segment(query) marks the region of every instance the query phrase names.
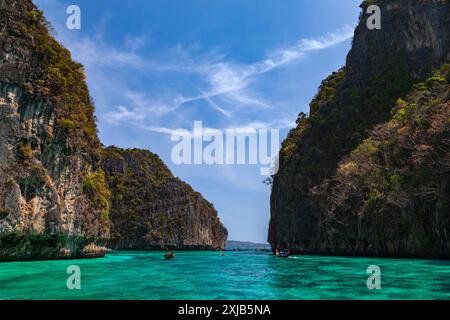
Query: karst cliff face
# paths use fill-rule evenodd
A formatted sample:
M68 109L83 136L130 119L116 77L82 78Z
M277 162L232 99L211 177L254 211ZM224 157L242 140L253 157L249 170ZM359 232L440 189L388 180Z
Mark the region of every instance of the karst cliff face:
M85 182L97 174L99 166L100 146L97 136L93 112L82 66L72 61L69 52L60 46L48 32L43 16L29 0L4 1L0 2L0 232L2 236L0 242L0 259L50 258L80 256L87 242L109 237L108 202L95 190L83 189ZM52 242L53 252L44 252L34 248L45 247ZM44 234L54 235L50 237L38 236Z
M42 14L30 0L0 0L0 260L26 260L95 257L105 255L104 246L113 233L111 244L118 248L142 248L152 245L171 244L185 248L223 248L227 233L212 206L186 184L173 177L157 156L145 151L104 152L97 135L93 106L86 83L83 67L71 59L70 53L48 33L48 24ZM116 158L106 157L103 165L108 174L102 169L102 154L116 154L122 158L118 168L114 166Z
M348 56L346 66L325 80L311 104L309 116L299 115L297 127L290 132L280 152L280 170L274 178L272 189L269 240L273 247L287 247L296 252L331 254L438 257L448 257L450 253L450 172L449 94L448 90L450 49L450 5L448 1L428 0L364 1L359 24L356 29L352 48ZM371 3L381 7L382 30L368 30L366 9Z
M110 217L111 221L111 237L109 244L112 248L121 249L157 249L166 248L189 249L217 249L224 248L227 238L227 231L220 221L213 206L184 182L174 177L158 156L148 151L135 149L125 150L110 146L103 151L103 168L106 174L112 196Z

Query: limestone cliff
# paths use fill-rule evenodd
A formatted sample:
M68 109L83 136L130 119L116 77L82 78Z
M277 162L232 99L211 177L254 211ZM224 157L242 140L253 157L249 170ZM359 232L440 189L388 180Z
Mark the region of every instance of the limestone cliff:
M103 163L108 173L107 178L101 167L102 147L98 139L93 106L86 83L82 65L73 61L69 52L58 43L49 32L49 25L42 14L30 0L0 0L0 260L21 260L96 257L104 255L105 249L94 244L104 245L110 236L110 223L114 224L112 243L117 248L143 248L149 245L172 244L186 248L217 248L225 246L226 231L220 222L213 207L187 185L174 177L157 157L149 152L106 150L104 154L109 155ZM109 216L111 202L113 207L111 220ZM111 194L106 178L114 192Z
M447 235L450 231L449 183L448 72L450 53L450 3L439 0L373 0L363 2L360 22L355 31L352 48L348 56L346 66L324 81L310 106L310 116L300 114L297 127L291 131L280 152L280 169L273 182L271 200L271 216L269 240L273 247L288 247L297 252L336 254L449 257L450 243ZM382 30L368 30L366 7L375 3L381 7Z
M88 179L97 178L97 183L105 185L99 170L100 146L97 136L92 106L86 85L84 72L81 65L72 61L70 54L49 34L46 22L41 12L28 0L0 1L0 234L16 233L13 237L0 237L0 259L31 259L82 256L82 248L89 242L109 236L108 198L96 190L87 190L82 187ZM34 248L49 240L38 236L43 234L53 234L55 247L51 253L32 250L31 238L35 243Z
M104 149L102 163L112 195L110 218L111 218L111 237L109 244L112 248L121 249L158 249L169 247L180 249L217 249L224 248L227 238L227 232L220 220L214 207L188 185L179 179L174 177L158 156L148 151L135 149L125 150L114 147Z

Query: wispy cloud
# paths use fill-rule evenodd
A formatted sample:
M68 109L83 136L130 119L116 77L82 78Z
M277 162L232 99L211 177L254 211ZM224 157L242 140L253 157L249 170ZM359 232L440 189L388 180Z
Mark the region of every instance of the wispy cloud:
M112 112L108 117L109 122L113 124L116 123L123 121L128 121L132 120L133 121L138 120L142 120L143 119L143 115L141 115L133 111L128 110L126 107L122 106L117 106L115 112Z
M347 26L321 37L300 39L294 45L269 50L263 60L245 64L229 61L227 56L214 49L201 54L180 44L165 52L159 52L149 58L141 49L151 44L151 34L125 35L121 45L112 45L104 39L103 33L110 17L106 13L93 34L86 35L68 32L63 26L56 26L59 32L58 38L70 49L76 59L85 65L96 100L101 102L98 111L99 120L111 125L129 125L154 132L171 134L172 129L161 127L169 118L171 125L181 127L190 125L194 119L198 119L198 115L188 113L191 106L201 107L217 112L218 118L222 117L224 126L244 127L248 125L248 120L257 118L261 109L283 108L254 86L260 81L262 76L278 68L286 67L303 58L309 53L329 48L349 40L353 35L353 26ZM164 77L167 73L175 77L194 77L199 80L193 84L190 92L179 92L176 87L146 90L141 86L136 87L130 80L136 75L142 79L149 75L154 76L158 84L158 76ZM259 122L267 125L275 125L274 121L266 122L263 116ZM120 74L124 76L111 78L112 74ZM254 110L249 119L248 109ZM118 101L114 104L112 96ZM284 126L288 121L281 121Z
M134 52L141 50L143 47L148 46L151 42L151 38L149 34L142 34L137 36L133 35L126 35L125 40L125 46L130 49L133 53Z
M240 134L256 133L258 129L288 129L293 127L296 123L291 119L280 119L272 121L252 121L244 123L236 123L226 127L227 128L213 128L205 126L202 127L202 134L210 134L218 132L225 134L227 130L230 130ZM182 129L178 128L172 128L160 126L155 126L147 125L140 123L134 123L133 128L155 133L165 134L170 136L176 133L181 136L184 136L183 132L190 137L196 138L200 138L203 136L196 136L196 134L192 128L186 128ZM127 110L123 113L127 116ZM193 126L193 123L190 125Z
M221 107L212 100L208 95L204 94L205 99L212 108L218 111L227 117L231 118L232 116L230 112L228 112Z
M176 111L180 108L187 106L191 103L204 100L204 105L209 107L228 119L233 118L234 113L239 114L239 109L248 106L256 108L272 108L273 104L263 99L256 93L249 89L250 85L258 80L260 76L277 68L283 67L303 58L307 53L326 49L348 40L353 36L353 27L347 26L341 29L318 38L300 39L294 46L283 48L277 48L270 51L265 59L251 64L239 64L226 61L226 57L222 56L210 55L208 59L194 63L189 54L178 45L175 51L180 57L179 64L163 63L147 61L144 66L144 58L129 52L121 52L105 48L101 51L108 51L110 60L117 64L146 70L185 73L197 75L206 80L206 88L198 89L198 95L188 96L178 95L170 97L155 97L149 98L147 94L130 90L125 94L130 104L129 109L119 106L105 114L103 118L110 123L117 124L121 122L133 121L135 126L137 120L144 123L138 127L149 131L171 134L172 130L168 128L163 128L146 124L145 119L154 119ZM266 127L275 124L262 121ZM86 45L95 45L91 42L86 42ZM287 121L283 121L283 129ZM233 113L231 109L238 111ZM140 40L136 40L139 45Z
M294 46L285 48L278 48L269 52L266 59L252 64L238 64L222 61L214 63L200 63L194 67L192 71L204 76L208 79L210 90L197 96L185 98L178 102L178 106L197 100L205 100L209 102L213 97L223 96L235 103L260 107L267 107L271 105L248 94L245 90L255 79L256 77L293 62L302 58L309 52L314 51L323 50L346 41L353 37L353 27L346 26L336 31L325 35L316 39L314 38L300 39Z

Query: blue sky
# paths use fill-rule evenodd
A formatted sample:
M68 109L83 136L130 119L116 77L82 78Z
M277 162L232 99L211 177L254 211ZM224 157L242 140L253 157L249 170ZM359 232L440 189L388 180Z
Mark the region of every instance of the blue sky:
M148 149L160 155L175 175L186 181L213 203L229 232L229 239L266 242L270 210L270 189L262 183L259 165L175 165L171 160L171 151L175 143L170 138L171 131L177 129L193 130L194 121L202 121L204 127L220 129L233 128L257 128L280 129L281 140L293 126L299 111L307 112L309 103L323 79L344 64L359 11L357 0L138 0L131 1L104 0L35 0L55 29L57 39L71 51L74 59L85 65L90 90L95 102L100 138L105 145L114 145L125 148L135 147ZM66 8L73 4L81 6L82 30L67 30L66 25Z

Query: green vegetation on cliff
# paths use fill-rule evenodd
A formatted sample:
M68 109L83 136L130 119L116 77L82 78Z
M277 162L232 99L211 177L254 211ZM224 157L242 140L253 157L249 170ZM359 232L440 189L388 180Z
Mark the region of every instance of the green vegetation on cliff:
M125 150L115 147L109 147L103 150L102 159L102 165L105 172L111 193L111 239L110 243L113 247L120 248L138 249L161 248L168 246L191 249L209 249L224 248L227 236L227 232L220 221L214 207L188 185L174 176L158 156L146 150L132 149Z
M93 105L90 98L82 65L72 60L70 52L54 39L49 31L50 25L31 0L0 1L0 99L2 105L0 109L0 199L1 217L0 231L3 246L0 259L37 259L63 257L81 257L82 248L67 248L70 251L58 252L72 237L75 242L79 238L95 240L109 237L109 195L103 172L99 171L101 146L97 134ZM82 187L91 183L92 189ZM37 254L41 249L42 255Z
M45 258L95 256L104 254L104 249L89 245L66 247L72 243L90 240L96 242L108 238L112 229L112 243L118 247L144 248L165 245L203 249L224 247L227 232L221 223L213 206L187 184L174 177L158 156L146 150L124 150L112 147L103 150L98 138L93 105L86 82L86 77L82 65L72 60L71 55L51 34L51 27L31 0L0 1L0 201L0 260L28 260Z
M309 115L300 114L297 123L284 142L280 154L280 169L273 179L271 199L271 219L269 231L269 241L273 247L290 247L293 251L335 254L349 254L441 256L450 251L450 242L446 237L450 229L448 202L450 197L448 169L448 93L450 38L449 24L450 4L442 1L376 0L383 13L383 30L369 30L366 26L368 16L364 9L375 1L365 1L346 66L323 81L318 93L311 103Z
M318 200L329 204L323 218L330 227L340 222L351 226L353 221L359 221L352 231L345 234L334 234L328 239L332 242L365 240L380 251L384 249L392 254L403 250L418 255L424 252L438 256L443 253L437 244L445 242L445 236L450 230L450 100L450 88L447 82L449 65L445 65L441 72L437 72L424 83L417 84L414 90L404 99L398 100L390 121L375 127L370 131L369 137L354 150L339 165L336 175L323 183ZM383 237L369 224L372 219L378 220L377 228L383 228ZM355 250L365 250L361 247Z
M95 172L88 174L85 179L83 185L83 191L88 197L91 201L93 205L94 209L100 212L100 217L105 226L109 220L110 198L110 191L106 181L105 172L100 169Z
M70 52L61 45L49 32L49 24L40 10L30 5L25 15L25 20L20 22L21 38L31 40L39 58L41 72L39 78L29 83L34 93L50 100L56 108L56 123L58 127L68 137L71 147L84 147L91 151L98 152L99 145L94 115L94 107L86 83L86 76L82 65L72 60Z
M40 260L49 260L65 258L79 258L83 257L83 248L94 240L76 236L72 236L61 234L55 234L18 231L0 234L0 261ZM70 256L65 253L71 252Z

